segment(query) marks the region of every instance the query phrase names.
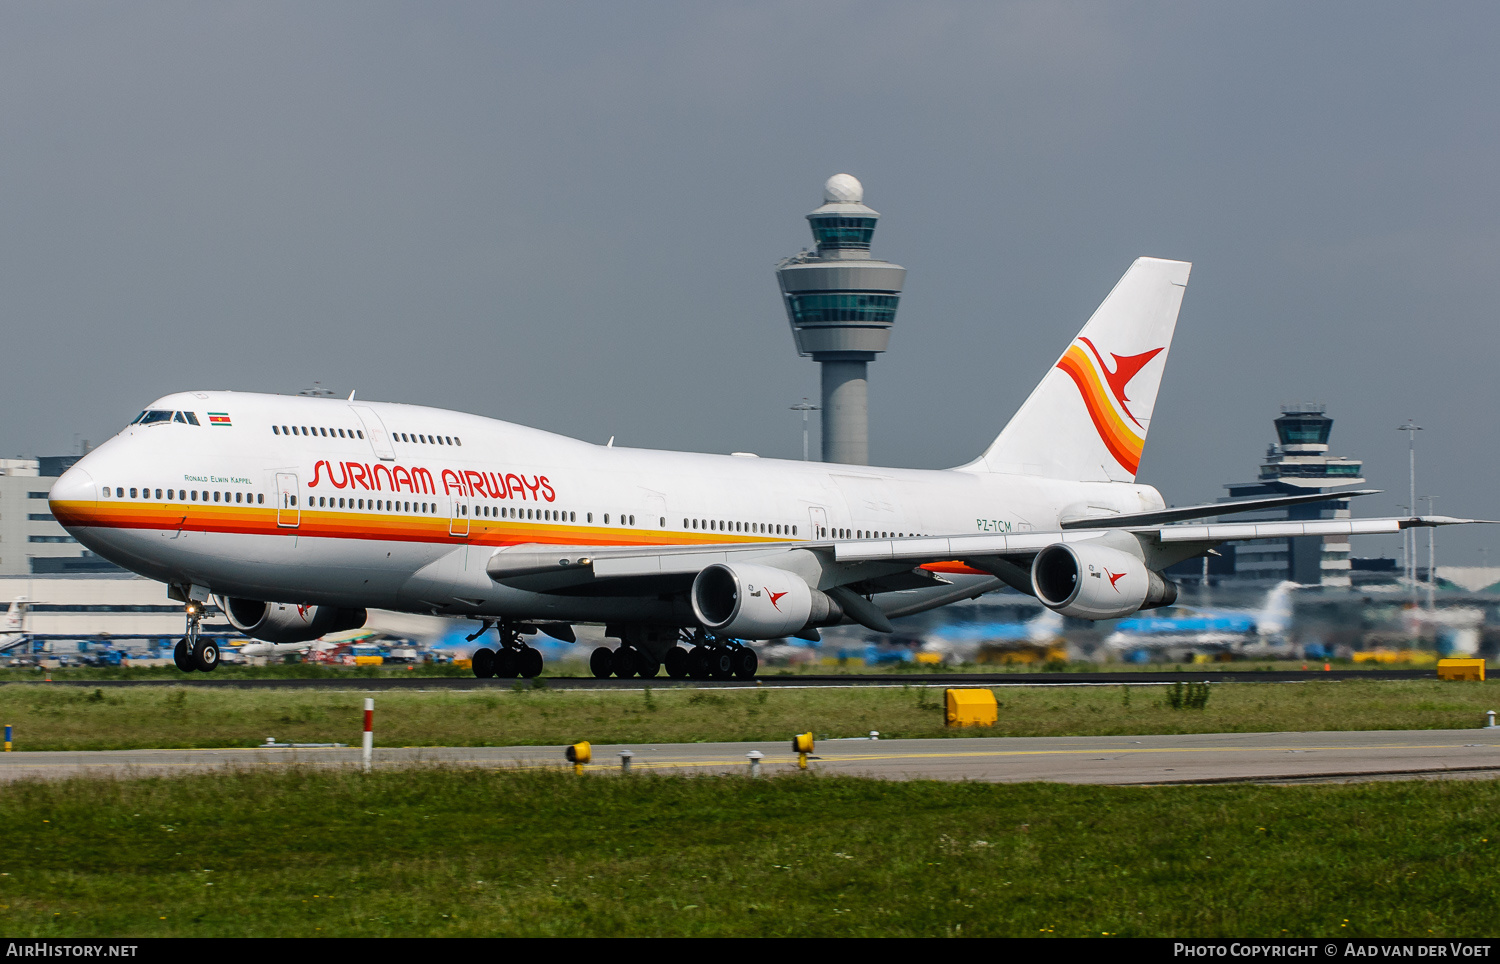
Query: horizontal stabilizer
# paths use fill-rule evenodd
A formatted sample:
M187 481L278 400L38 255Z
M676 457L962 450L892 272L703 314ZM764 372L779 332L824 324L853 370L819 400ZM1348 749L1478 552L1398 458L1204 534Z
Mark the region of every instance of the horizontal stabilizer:
M1296 505L1378 494L1381 490L1368 489L1326 493L1319 493L1177 507L1138 513L1108 515L1064 520L1061 524L1061 529L1098 528L1118 528L1154 525L1254 511L1259 511Z

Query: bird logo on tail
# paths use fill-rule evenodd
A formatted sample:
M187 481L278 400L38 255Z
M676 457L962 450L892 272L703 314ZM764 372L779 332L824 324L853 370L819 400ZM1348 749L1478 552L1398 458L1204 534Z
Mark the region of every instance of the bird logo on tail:
M1077 386L1098 434L1116 461L1132 475L1136 474L1147 430L1130 410L1126 391L1130 383L1153 358L1165 350L1165 346L1134 355L1125 356L1109 353L1115 364L1112 370L1093 343L1087 337L1079 337L1058 362L1057 367L1067 374Z

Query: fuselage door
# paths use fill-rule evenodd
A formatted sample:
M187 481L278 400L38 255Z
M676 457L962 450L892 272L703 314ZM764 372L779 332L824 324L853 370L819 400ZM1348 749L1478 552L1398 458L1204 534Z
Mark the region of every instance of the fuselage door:
M449 532L451 536L460 537L468 537L470 530L470 515L472 511L469 501L460 493L456 493L451 497L450 526Z
M828 522L826 508L819 506L810 506L809 511L812 535L814 539L826 538L828 534L827 526Z
M351 405L350 407L362 423L366 437L378 458L385 461L394 461L396 457L390 437L377 413L367 406Z
M298 527L300 522L300 509L298 495L298 479L296 473L276 473L277 501L277 523L279 527Z

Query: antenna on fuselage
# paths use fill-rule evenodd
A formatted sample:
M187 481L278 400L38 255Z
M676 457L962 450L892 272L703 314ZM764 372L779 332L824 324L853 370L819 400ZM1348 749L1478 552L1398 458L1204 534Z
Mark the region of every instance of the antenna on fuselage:
M606 447L612 448L614 442L615 436L612 435L607 442Z
M355 400L355 390L351 390L347 400L351 401Z

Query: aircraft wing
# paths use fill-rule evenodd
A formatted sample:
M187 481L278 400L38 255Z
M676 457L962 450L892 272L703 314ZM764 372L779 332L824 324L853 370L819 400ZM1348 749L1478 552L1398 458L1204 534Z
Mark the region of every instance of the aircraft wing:
M1122 532L1135 536L1161 567L1198 554L1223 542L1288 537L1394 533L1403 529L1484 522L1443 516L1221 523L1197 525L1115 526L1047 531L961 534L949 536L731 544L712 546L661 546L627 547L520 545L498 550L487 563L487 573L497 582L532 591L580 594L609 585L616 593L660 591L684 588L698 572L711 565L738 562L759 564L798 572L819 589L891 578L927 564L959 561L1021 589L1022 564L1051 544L1087 542ZM942 581L940 575L911 575L916 584L890 588L916 588Z

